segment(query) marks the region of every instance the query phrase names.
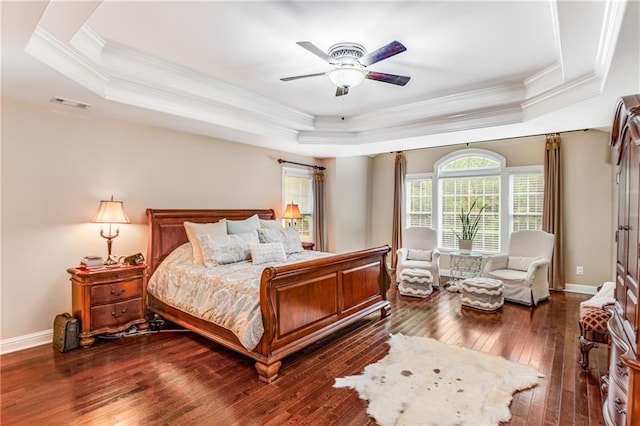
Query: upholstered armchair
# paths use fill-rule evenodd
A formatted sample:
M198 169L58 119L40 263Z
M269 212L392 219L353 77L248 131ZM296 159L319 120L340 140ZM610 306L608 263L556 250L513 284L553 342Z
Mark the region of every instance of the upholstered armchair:
M430 271L433 277L432 287L439 288L440 279L439 274L439 269L440 252L437 247L437 231L429 227L411 227L404 230L403 235L403 247L397 250L396 282L398 282L403 269L407 268L412 269L421 269Z
M553 252L555 235L542 231L525 230L511 233L509 242L508 253L496 255L489 258L482 272L483 277L502 280L504 284L504 300L534 306L539 302L549 298L548 268Z

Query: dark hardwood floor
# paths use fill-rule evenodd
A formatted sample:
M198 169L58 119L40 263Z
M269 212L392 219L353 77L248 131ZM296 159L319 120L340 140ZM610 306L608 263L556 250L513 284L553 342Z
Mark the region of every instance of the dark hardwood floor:
M589 374L581 374L578 365L578 306L588 296L555 292L549 301L533 309L508 303L497 313L484 313L460 307L459 294L437 291L427 300L399 296L394 287L389 294L392 304L391 315L383 321L376 315L342 332L285 359L278 380L270 385L259 383L252 361L191 333L165 332L107 340L99 339L92 348L61 353L47 345L1 356L1 424L6 425L115 425L198 424L280 425L285 424L352 425L375 424L366 413L366 405L352 390L332 388L335 378L360 373L366 365L384 357L388 351L387 340L390 333L432 337L441 341L503 356L514 361L534 366L545 375L540 386L515 394L511 407L513 415L510 425L602 425L599 377L606 372L607 350L605 346L592 350Z

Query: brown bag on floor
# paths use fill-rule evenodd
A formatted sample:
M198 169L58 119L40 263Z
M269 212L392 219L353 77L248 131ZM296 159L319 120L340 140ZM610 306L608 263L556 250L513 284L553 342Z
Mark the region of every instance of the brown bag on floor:
M53 346L62 353L76 348L79 346L79 320L67 313L56 315L53 326Z

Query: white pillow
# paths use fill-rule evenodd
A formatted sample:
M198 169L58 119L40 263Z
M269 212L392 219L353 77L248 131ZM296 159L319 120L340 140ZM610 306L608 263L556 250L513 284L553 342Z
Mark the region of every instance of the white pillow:
M408 248L407 259L408 260L431 261L432 257L432 250L409 249Z
M535 257L511 256L508 256L507 269L517 270L526 272L531 264L539 258Z
M304 250L299 236L295 228L291 227L288 227L284 229L274 229L264 228L257 230L262 243L280 242L283 244L286 254L301 252Z
M262 228L279 229L283 229L283 227L282 220L277 220L279 219L273 220L268 220L260 219L260 224Z
M286 262L286 254L282 242L276 242L274 243L251 244L250 247L252 262L254 265L271 262Z
M227 227L224 218L218 222L210 223L197 223L185 221L184 226L187 236L192 248L194 262L200 265L204 265L202 252L199 241L196 237L197 234L226 235L227 233Z
M259 216L256 214L244 220L226 220L227 228L227 234L238 234L245 233L258 230L260 226Z
M199 241L202 252L204 265L210 267L243 261L249 259L251 255L250 244L258 244L259 240L256 232L239 234L225 235L197 234L195 238Z

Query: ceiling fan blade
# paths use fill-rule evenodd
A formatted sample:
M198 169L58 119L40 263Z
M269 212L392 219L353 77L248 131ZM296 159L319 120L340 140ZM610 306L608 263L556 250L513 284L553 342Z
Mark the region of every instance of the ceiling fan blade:
M312 43L307 41L300 41L300 42L295 43L302 47L329 63L333 64L334 63L331 57L325 52L320 49Z
M282 81L288 81L306 78L312 77L321 76L326 74L326 72L322 72L320 73L316 73L312 74L302 75L295 76L283 78L279 79Z
M336 95L334 96L340 96L347 95L349 91L349 87L345 87L347 86L343 87L337 87Z
M369 71L366 76L367 79L369 79L397 85L402 86L406 85L406 84L410 79L410 77L384 73Z
M406 51L406 47L401 43L397 41L393 41L375 51L368 54L359 59L359 62L364 66L368 66L375 63L400 53Z

